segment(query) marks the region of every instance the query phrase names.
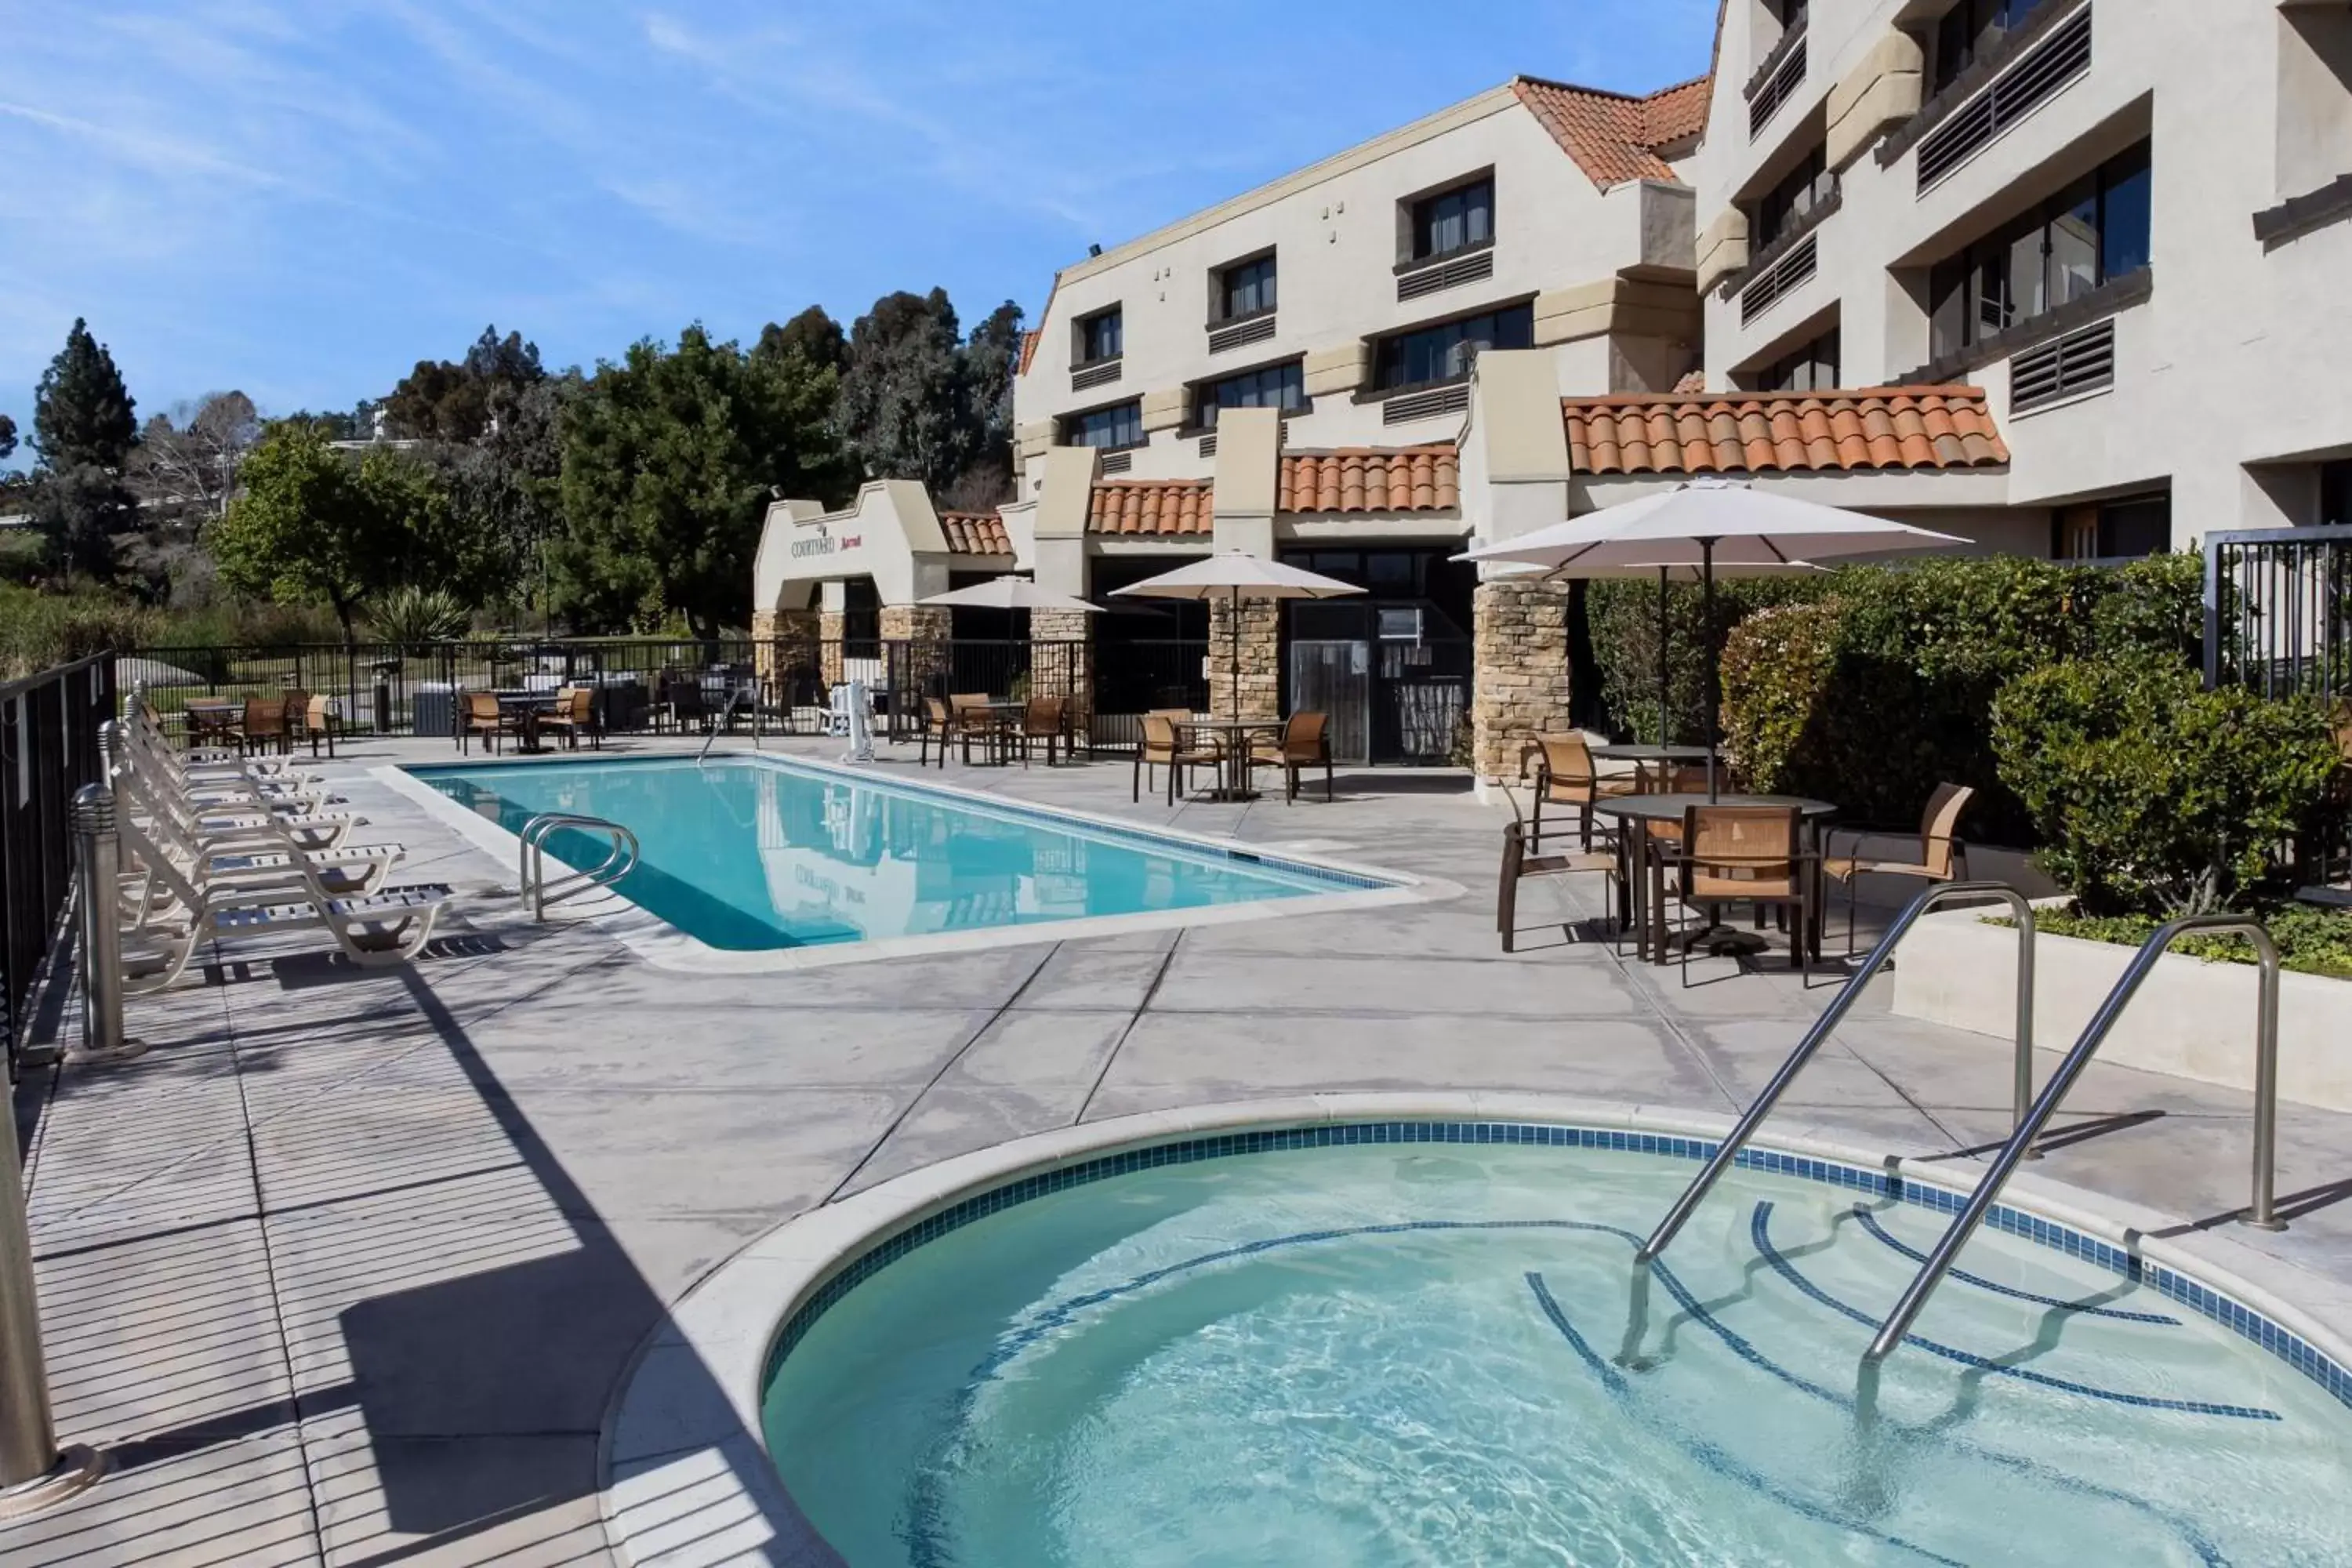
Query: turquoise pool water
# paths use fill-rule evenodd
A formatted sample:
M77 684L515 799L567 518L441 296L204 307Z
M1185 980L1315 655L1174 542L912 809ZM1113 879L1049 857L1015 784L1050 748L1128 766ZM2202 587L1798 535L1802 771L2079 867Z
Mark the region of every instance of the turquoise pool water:
M617 889L638 906L712 947L738 952L783 949L1356 891L1384 884L1307 867L1230 855L1175 839L1023 810L967 805L958 797L757 757L415 767L414 776L513 833L541 811L589 814L625 825L639 837L642 859ZM598 863L609 846L603 837L566 829L549 838L550 853L575 868Z
M853 1568L1586 1565L2339 1564L2352 1561L2352 1417L2330 1391L2168 1293L2010 1234L1984 1232L1885 1371L1872 1417L1856 1406L1856 1358L1947 1215L1879 1194L1745 1169L1727 1176L1636 1296L1631 1252L1696 1165L1687 1160L1601 1149L1427 1145L1293 1149L1126 1170L988 1212L896 1258L786 1330L762 1411L769 1449L799 1504Z

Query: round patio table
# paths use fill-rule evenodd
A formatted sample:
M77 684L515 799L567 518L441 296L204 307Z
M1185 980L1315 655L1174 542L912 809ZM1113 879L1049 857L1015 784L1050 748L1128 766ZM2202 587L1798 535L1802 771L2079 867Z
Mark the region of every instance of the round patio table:
M1681 823L1689 807L1711 805L1796 809L1813 832L1814 875L1818 882L1820 827L1839 810L1833 803L1803 796L1722 793L1712 803L1703 792L1608 796L1592 804L1595 814L1617 818L1625 829L1619 834L1622 900L1635 927L1641 956L1652 962L1664 963L1666 942L1664 915L1663 858L1648 853L1654 843L1650 833L1633 829L1664 822ZM1811 929L1800 938L1817 955L1820 936L1820 899L1814 898ZM1654 873L1658 885L1645 899Z
M1223 801L1245 801L1256 799L1256 792L1251 787L1251 738L1260 733L1282 734L1286 720L1184 719L1172 721L1181 739L1187 732L1211 732L1217 737L1220 759L1218 785L1212 792L1212 799Z
M1024 700L1008 699L990 699L980 702L967 704L964 710L988 714L988 728L983 749L984 759L997 765L1009 765L1010 742L1013 731L1025 716L1028 705Z

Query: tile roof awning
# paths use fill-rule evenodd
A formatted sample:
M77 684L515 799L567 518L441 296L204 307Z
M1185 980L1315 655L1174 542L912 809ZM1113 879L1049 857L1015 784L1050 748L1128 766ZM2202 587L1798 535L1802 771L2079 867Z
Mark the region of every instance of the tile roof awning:
M1213 532L1213 485L1207 480L1097 480L1089 498L1088 531L1093 533L1132 536L1211 536Z
M1811 393L1642 395L1564 399L1563 404L1572 470L1584 475L1936 471L2003 467L2011 457L1979 387L1946 385L1835 390Z
M1659 151L1696 135L1704 129L1709 99L1710 78L1701 77L1640 98L1522 76L1512 83L1516 94L1560 146L1601 190L1636 179L1675 180L1676 176Z
M938 515L950 553L971 555L992 555L1012 554L1013 547L1003 521L997 512L941 511Z
M1283 513L1375 512L1451 510L1459 507L1459 465L1456 448L1449 444L1391 449L1368 448L1287 452L1281 458L1276 510Z

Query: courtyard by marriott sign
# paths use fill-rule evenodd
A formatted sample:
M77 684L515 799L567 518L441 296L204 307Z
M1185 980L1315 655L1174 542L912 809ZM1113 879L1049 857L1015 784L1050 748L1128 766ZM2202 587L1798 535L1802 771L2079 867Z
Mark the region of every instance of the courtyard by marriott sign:
M795 559L828 556L858 549L863 543L862 535L845 534L836 539L820 523L814 535L792 542L789 553Z

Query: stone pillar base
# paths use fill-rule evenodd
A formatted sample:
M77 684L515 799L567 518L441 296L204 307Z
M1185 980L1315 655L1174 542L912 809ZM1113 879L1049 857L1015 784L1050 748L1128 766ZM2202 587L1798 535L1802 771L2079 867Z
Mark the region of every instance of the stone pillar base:
M1569 584L1506 579L1479 584L1474 595L1474 694L1472 706L1474 772L1485 780L1516 778L1523 745L1537 735L1570 728Z
M767 701L793 704L804 700L799 689L820 673L820 636L818 613L810 610L755 611L752 620L755 671Z
M844 678L844 647L846 625L846 615L836 611L822 611L816 616L819 647L819 669L822 679L828 687L839 683Z
M940 689L949 661L952 627L952 610L946 606L916 605L885 605L879 611L877 622L890 679L916 699L944 694Z
M1093 616L1078 611L1033 610L1030 614L1031 658L1031 694L1039 697L1060 697L1066 700L1066 719L1070 735L1082 742L1088 734L1091 717L1094 649L1091 636Z

